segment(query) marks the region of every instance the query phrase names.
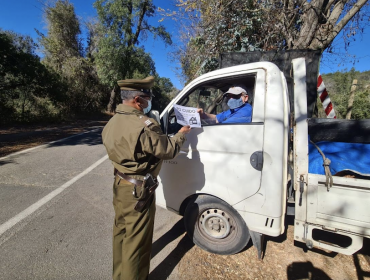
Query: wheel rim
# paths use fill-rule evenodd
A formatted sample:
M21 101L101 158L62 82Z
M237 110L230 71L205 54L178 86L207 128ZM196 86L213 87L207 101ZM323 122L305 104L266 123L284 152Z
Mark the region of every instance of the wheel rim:
M232 227L232 221L227 213L219 209L208 209L202 213L199 217L199 229L209 237L217 239L223 239L229 235Z

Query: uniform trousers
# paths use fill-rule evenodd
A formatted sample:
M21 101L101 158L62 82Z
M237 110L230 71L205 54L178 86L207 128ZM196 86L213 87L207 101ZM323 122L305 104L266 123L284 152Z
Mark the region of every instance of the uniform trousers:
M155 197L153 195L146 208L142 213L133 210L137 200L133 195L133 190L135 185L116 176L113 188L113 204L115 212L115 218L113 228L113 280L143 280L148 279L150 264L154 223L155 211ZM136 189L137 193L140 193L141 189Z

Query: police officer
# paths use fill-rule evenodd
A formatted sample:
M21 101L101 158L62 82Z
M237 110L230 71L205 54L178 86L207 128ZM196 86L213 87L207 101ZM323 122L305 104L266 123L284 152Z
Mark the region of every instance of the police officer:
M155 211L155 199L154 194L141 213L133 209L142 190L142 181L147 172L156 177L159 173L163 160L174 158L179 152L185 140L185 136L190 130L189 126L182 127L177 134L170 138L162 132L159 124L153 118L148 118L145 114L151 110L151 102L153 95L150 90L154 83L154 76L141 80L132 79L118 81L121 91L122 104L119 104L114 115L103 129L102 136L108 155L115 169L115 179L113 189L113 204L115 212L115 218L113 228L113 280L148 279L150 262Z

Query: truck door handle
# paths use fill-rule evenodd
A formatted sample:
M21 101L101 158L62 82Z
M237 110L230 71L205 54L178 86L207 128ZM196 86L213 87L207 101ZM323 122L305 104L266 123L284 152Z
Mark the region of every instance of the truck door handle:
M254 169L259 170L257 171L262 171L263 165L263 152L261 151L257 151L253 153L250 158L250 163Z

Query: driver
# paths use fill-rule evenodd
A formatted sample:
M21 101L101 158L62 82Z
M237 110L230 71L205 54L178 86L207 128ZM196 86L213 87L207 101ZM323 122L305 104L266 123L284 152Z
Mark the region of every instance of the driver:
M252 106L248 102L248 93L243 87L237 86L233 86L223 95L228 99L227 104L230 109L216 115L207 113L206 114L202 108L198 108L197 111L200 115L201 119L209 120L214 121L217 123L247 123L251 122L252 114Z

